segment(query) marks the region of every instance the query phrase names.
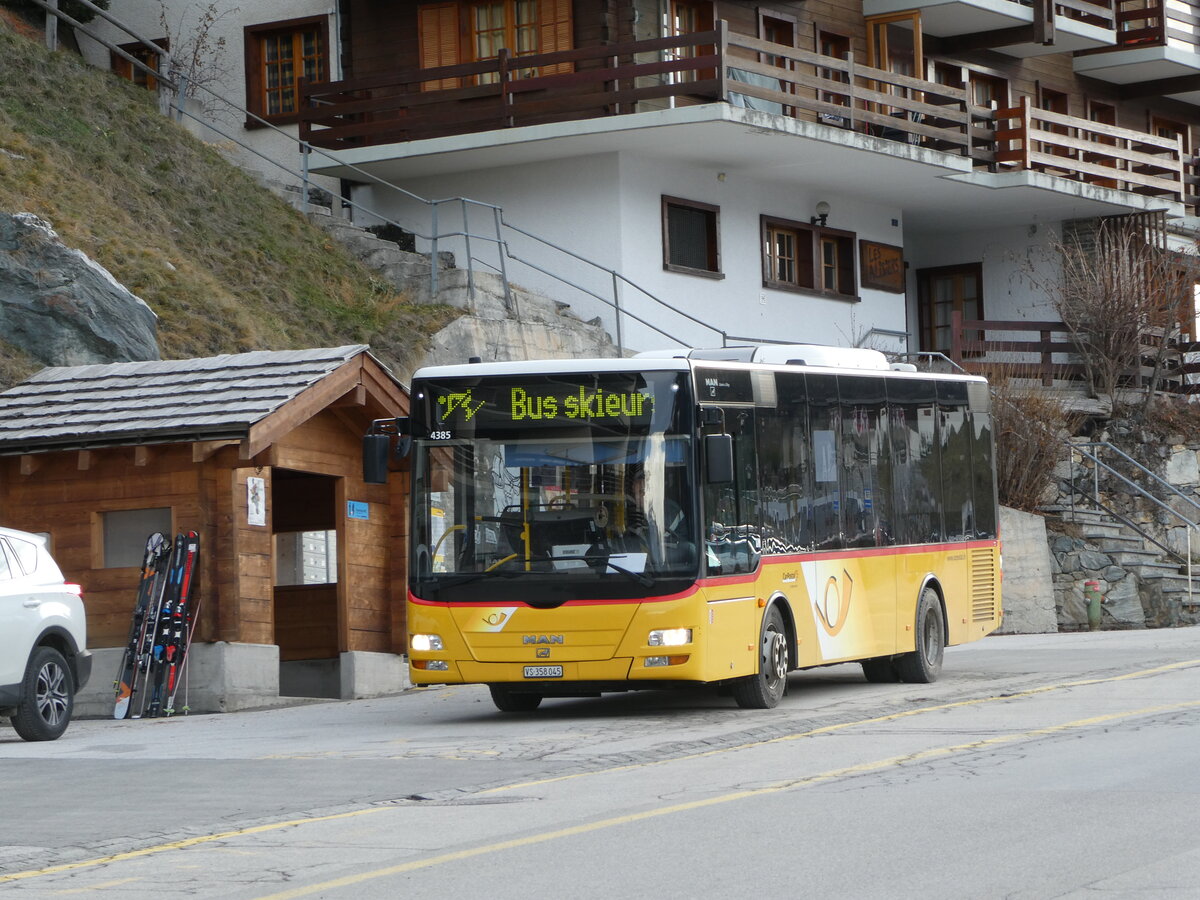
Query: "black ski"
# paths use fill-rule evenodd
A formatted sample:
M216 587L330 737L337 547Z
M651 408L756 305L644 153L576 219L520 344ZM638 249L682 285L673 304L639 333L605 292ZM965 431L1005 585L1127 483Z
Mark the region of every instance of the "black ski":
M162 711L166 693L165 687L167 674L170 664L169 653L176 616L181 600L181 592L186 559L186 536L180 532L175 539L165 586L156 621L147 676L148 703L143 712L147 717L158 717Z
M167 667L166 686L166 705L164 712L169 716L175 713L174 703L177 689L184 676L187 652L190 648L193 630L199 611L199 596L193 605L192 599L199 556L199 534L190 530L185 537L182 572L178 598L173 611L171 632L166 646L165 655Z
M155 531L147 540L130 631L114 687L115 691L114 718L122 719L130 716L137 677L142 669L143 657L147 644L147 634L152 634L161 588L165 580L165 572L171 546L164 534Z

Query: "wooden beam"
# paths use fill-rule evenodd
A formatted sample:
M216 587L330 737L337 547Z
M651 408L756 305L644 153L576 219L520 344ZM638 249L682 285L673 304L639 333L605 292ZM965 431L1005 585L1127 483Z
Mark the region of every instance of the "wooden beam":
M360 383L345 394L332 403L330 408L358 407L365 406L367 397L365 384Z
M240 455L243 460L252 459L277 440L330 406L334 401L350 392L361 383L361 370L365 355L361 353L310 386L284 405L252 426L246 439L242 441Z
M20 458L20 474L24 476L29 476L36 472L40 468L41 458L30 454L22 454Z
M215 454L224 447L237 445L241 442L237 440L216 440L212 441L202 441L194 442L192 446L192 456L193 462L203 462Z

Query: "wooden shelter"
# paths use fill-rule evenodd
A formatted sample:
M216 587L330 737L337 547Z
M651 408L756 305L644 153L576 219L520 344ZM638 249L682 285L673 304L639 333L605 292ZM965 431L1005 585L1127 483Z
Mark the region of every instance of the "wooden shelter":
M143 549L148 533L195 530L201 535L196 642L215 648L270 651L242 669L244 682L211 686L215 708L252 705L283 693L340 696L372 692L369 687L345 683L345 654L401 654L404 649L405 479L393 479L390 486L364 484L361 474L361 437L372 419L407 413L407 390L361 345L299 351L264 351L197 359L48 368L0 395L0 523L50 535L54 555L68 577L84 586L90 648L122 648L127 638ZM223 658L213 677L237 680L238 662ZM272 685L270 664L277 646L281 678ZM98 669L97 688L108 688L108 673ZM385 668L401 672L398 655Z

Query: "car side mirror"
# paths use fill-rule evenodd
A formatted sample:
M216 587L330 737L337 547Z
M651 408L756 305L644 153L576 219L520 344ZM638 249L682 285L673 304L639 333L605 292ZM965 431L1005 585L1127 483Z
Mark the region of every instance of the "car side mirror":
M705 479L708 484L725 484L733 482L734 478L733 449L733 440L731 434L704 435L705 471Z

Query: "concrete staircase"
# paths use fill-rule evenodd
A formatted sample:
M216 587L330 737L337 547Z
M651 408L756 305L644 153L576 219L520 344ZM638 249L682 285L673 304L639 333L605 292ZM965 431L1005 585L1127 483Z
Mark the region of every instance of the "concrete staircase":
M1083 598L1082 584L1096 580L1105 599L1105 626L1128 627L1157 627L1200 622L1200 564L1194 565L1189 594L1189 580L1186 568L1132 528L1101 511L1057 506L1044 507L1054 567L1056 602L1069 620Z
M345 219L332 215L326 207L310 207L307 214L311 221L345 246L351 253L417 304L440 303L463 309L465 314L434 335L423 359L416 365L461 363L476 355L485 361L548 358L616 357L620 354L598 319L584 321L571 311L570 305L510 284L511 308L506 304L504 285L498 274L457 269L453 253L438 253L438 296L431 295L430 273L433 262L428 254L410 252Z

